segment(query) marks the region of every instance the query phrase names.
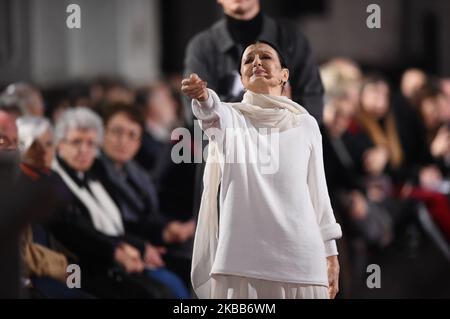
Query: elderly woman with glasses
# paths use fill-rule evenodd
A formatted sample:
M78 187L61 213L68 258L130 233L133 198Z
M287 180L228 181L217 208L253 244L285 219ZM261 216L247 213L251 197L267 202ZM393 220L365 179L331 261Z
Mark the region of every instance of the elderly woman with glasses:
M67 189L73 196L73 200L61 216L61 220L53 225L52 230L57 238L76 254L80 262L82 274L82 280L86 280L86 288L96 295L108 297L188 297L187 288L181 289L181 280L173 274L163 268L157 273L152 269L156 267L149 262L146 256L149 243L138 237L132 236L126 232L120 209L108 191L106 185L102 184L91 170L103 138L103 125L100 117L87 108L78 107L65 112L56 124L55 133L57 156L51 167L62 179ZM117 279L114 284L110 284L113 277ZM115 291L111 287L115 287L119 291Z
M193 100L192 105L193 111L210 141L210 148L203 179L204 188L195 238L192 271L193 285L198 297L206 298L334 298L338 290L338 277L339 269L335 239L341 236L340 226L336 223L328 194L323 165L321 136L317 122L303 107L281 94L289 78L289 71L279 50L271 43L260 41L246 46L240 61L241 81L246 91L241 103L222 103L215 92L207 88L207 84L194 73L182 81L182 91ZM217 210L218 186L220 182L219 202L220 219Z

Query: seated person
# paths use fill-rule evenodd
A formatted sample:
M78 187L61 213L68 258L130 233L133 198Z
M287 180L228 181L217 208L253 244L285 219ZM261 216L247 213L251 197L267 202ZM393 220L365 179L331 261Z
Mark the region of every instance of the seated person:
M73 200L52 224L52 230L56 237L79 257L80 263L83 273L82 280L86 280L86 287L103 296L115 293L114 289L118 289L118 296L133 297L172 297L183 298L188 297L188 292L179 278L161 266L158 252L159 248L146 241L127 233L125 228L120 209L102 184L90 170L102 140L103 128L100 118L87 108L75 108L64 113L56 125L55 134L58 155L51 168L57 172L73 196ZM139 296L139 289L143 290L143 295ZM111 283L111 277L118 279ZM168 295L166 287L171 291Z
M77 289L69 289L66 284L68 260L64 254L38 243L33 240L33 234L32 225L28 224L22 237L21 246L21 253L25 272L24 276L26 282L36 290L37 294L42 297L53 298L87 298L90 296ZM43 118L26 116L18 119L17 124L19 136L19 146L22 162L20 167L22 175L20 181L24 183L31 183L35 186L43 188L47 187L52 176L49 169L53 156L53 136L50 122ZM37 206L42 210L48 211L55 208L58 203L44 198ZM39 225L33 225L35 228Z
M167 267L180 275L189 285L190 270L191 242L195 229L195 222L191 220L186 221L172 220L160 212L156 189L146 170L133 160L140 147L142 135L144 130L144 124L139 112L131 106L118 104L110 106L104 116L105 128L105 136L102 151L95 166L95 172L103 185L110 186L108 190L113 196L120 208L126 231L136 236L143 238L159 245L163 245L169 250L158 261L158 265L162 266L167 262Z

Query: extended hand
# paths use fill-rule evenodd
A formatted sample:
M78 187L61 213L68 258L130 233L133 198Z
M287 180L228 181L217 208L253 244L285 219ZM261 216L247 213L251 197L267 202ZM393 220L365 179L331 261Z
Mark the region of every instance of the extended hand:
M209 98L209 94L207 88L207 83L201 79L199 78L197 74L193 73L188 77L189 78L183 79L181 83L182 85L181 89L184 94L193 99L196 99L202 102L207 100Z

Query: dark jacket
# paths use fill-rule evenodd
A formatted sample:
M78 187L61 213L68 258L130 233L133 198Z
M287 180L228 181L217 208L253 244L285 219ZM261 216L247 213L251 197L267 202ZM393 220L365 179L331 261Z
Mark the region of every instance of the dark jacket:
M96 229L87 208L70 190L63 182L61 186L72 195L62 211L58 212L48 224L52 233L59 241L74 253L79 260L81 265L90 270L104 272L115 265L114 258L115 249L120 242L125 242L137 248L143 255L145 248L145 241L125 233L123 236L110 236L102 233ZM58 159L61 166L77 184L81 185L86 182L80 179L73 170L68 167L63 160ZM87 172L87 178L94 178L96 177Z
M126 231L148 240L154 244L162 244L162 232L167 222L166 218L159 212L159 205L157 193L155 186L146 171L134 161L127 162L122 171L117 169L111 159L109 159L103 152L94 165L93 170L94 173L112 196L118 205L120 209Z
M136 161L147 171L151 173L155 170L159 162L159 160L167 144L156 139L148 132L144 130L142 138L142 143L137 155L136 156Z
M95 163L92 170L95 175L101 182L112 196L118 205L120 209L124 223L126 233L147 240L151 243L157 245L163 245L168 248L168 255L175 256L181 256L190 259L192 251L192 244L191 240L178 244L168 244L163 241L162 232L169 221L173 220L174 215L167 216L161 212L156 189L154 184L145 170L134 161L127 162L121 172L114 165L111 159L110 160L103 152ZM172 197L173 202L179 201Z
M188 44L185 57L185 67L184 74L196 73L208 83L208 87L214 90L224 102L241 101L243 92L232 94L232 87L238 71L239 58L244 48L234 42L226 26L226 20L222 19L209 28L193 37ZM292 99L303 106L321 123L323 107L323 88L317 66L313 58L309 44L305 36L299 31L295 25L285 21L277 21L267 16L263 15L262 31L258 38L275 44L281 51L285 59L290 72L290 83L292 87ZM190 102L186 101L186 106L190 111Z
M359 179L355 165L351 155L342 138L334 139L330 136L325 126L321 125L323 152L324 166L328 189L329 189L330 193L334 193L334 191L346 190L347 191L357 189L361 191L364 191L363 185Z

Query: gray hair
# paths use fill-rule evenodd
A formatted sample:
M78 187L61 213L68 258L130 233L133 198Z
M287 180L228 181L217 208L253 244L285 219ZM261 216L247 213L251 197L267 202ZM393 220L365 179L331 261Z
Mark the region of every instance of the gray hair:
M45 118L29 116L25 116L17 119L16 123L18 130L19 146L19 150L24 155L34 142L43 134L48 131L52 132L52 127L49 121Z
M97 131L97 141L100 145L103 140L103 124L101 118L95 113L91 110L85 107L75 107L77 108L70 109L64 112L57 122L55 128L55 139L56 143L58 143L65 138L67 134L70 129L93 130Z
M36 88L29 84L24 82L19 82L17 83L13 83L7 86L3 93L3 99L7 100L11 103L12 102L18 106L22 115L29 115L29 105L31 101L31 97L33 93L40 92Z
M10 95L4 93L0 95L0 110L16 116L17 117L21 117L24 113L21 108L20 106L20 102L16 96Z

